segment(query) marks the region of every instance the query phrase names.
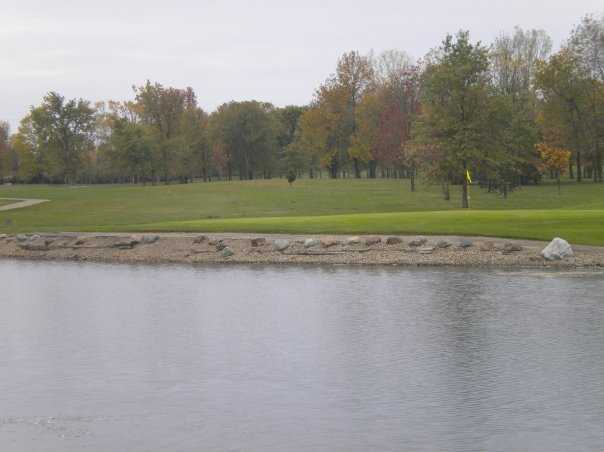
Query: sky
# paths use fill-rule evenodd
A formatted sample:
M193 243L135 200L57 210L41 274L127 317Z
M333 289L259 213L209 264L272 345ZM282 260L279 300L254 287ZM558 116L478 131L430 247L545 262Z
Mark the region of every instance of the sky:
M410 2L405 0L304 0L293 2L285 0L163 0L76 0L0 0L0 120L9 120L14 132L20 119L50 91L57 91L69 98L82 97L91 101L132 99L132 85L142 85L147 79L176 87L194 87L201 107L208 111L227 101L252 99L271 102L278 106L309 103L316 87L334 71L338 56L349 50L381 52L390 49L401 49L417 59L440 43L446 34L462 29L470 30L472 39L490 43L499 33L512 31L514 27L545 29L559 46L581 17L589 13L604 14L603 0L454 0L422 0Z

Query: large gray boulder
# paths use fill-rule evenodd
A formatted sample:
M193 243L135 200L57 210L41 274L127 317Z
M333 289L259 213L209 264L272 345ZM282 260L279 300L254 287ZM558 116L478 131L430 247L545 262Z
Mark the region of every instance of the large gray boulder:
M304 247L307 248L312 248L320 245L321 241L315 238L309 238L304 241Z
M273 242L273 249L280 252L285 251L290 245L290 241L285 239L278 239Z
M548 245L540 254L547 260L561 260L568 257L572 257L574 254L570 244L566 241L560 238L555 238Z

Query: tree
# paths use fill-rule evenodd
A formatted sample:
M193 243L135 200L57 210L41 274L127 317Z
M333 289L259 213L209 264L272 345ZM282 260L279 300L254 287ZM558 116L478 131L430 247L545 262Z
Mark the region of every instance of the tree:
M356 50L342 55L338 62L336 73L325 81L316 91L312 103L301 119L300 133L297 138L299 142L297 148L310 145L314 147L309 153L319 156L321 166L328 167L331 178L337 178L341 172L343 176L347 164L351 161L355 177L361 177L361 160L351 147L352 140L357 128L357 108L363 97L372 85L374 73L371 61L367 56L361 56Z
M442 45L434 55L434 60L429 62L424 74L422 91L423 107L417 125L416 141L425 147L439 150L443 157L435 162L443 167L436 173L451 175L457 180L462 180L462 208L468 208L468 183L464 176L467 171L478 166L483 156L483 151L490 138L486 124L489 105L489 68L488 49L480 43L471 44L468 32L461 31L455 37L448 35Z
M574 56L575 60L582 69L584 76L587 80L585 85L587 110L585 114L588 126L586 127L588 152L592 159L592 169L594 181L603 182L603 174L602 143L604 139L604 122L602 118L604 114L604 15L598 19L588 15L583 18L580 23L573 31L567 45L569 51Z
M540 169L544 172L548 172L556 178L558 188L558 192L560 195L560 178L565 172L568 167L571 154L569 150L548 146L546 143L540 143L536 145L540 159Z
M10 160L10 125L4 121L0 121L0 184L2 183L4 178L9 174Z
M300 172L303 168L304 164L304 160L302 155L295 146L291 146L295 140L297 135L299 120L306 109L303 107L291 105L282 108L278 108L273 111L275 124L277 128L276 135L276 139L278 148L276 157L280 165L280 171L293 168Z
M140 87L133 87L135 94L136 101L139 105L139 109L142 122L152 127L155 131L158 140L157 153L157 164L153 166L158 169L164 182L168 183L174 174L174 167L177 147L180 143L176 140L185 108L196 108L196 99L194 91L190 88L180 89L169 87L167 88L158 83L151 84L148 80L145 85Z
M412 124L419 111L419 71L418 67L410 65L403 54L395 61L401 61L403 66L396 66L391 60L399 53L388 52L390 62L387 66L389 73L378 72L375 85L371 91L366 93L358 107L357 129L354 135L350 152L360 160L368 163L370 179L376 177L376 168L379 163L388 173L391 168L398 173L405 171L411 180L411 189L415 189L414 180L416 169L416 160L409 147Z
M536 79L540 91L541 101L539 120L548 141L553 142L553 135L557 135L555 145L573 150L576 167L576 178L579 183L583 178L583 155L589 147L590 137L590 119L591 109L589 104L590 84L589 78L581 66L576 55L564 48L544 62L539 64Z
M146 182L152 176L152 159L154 143L151 135L146 125L134 123L122 118L118 118L113 125L113 132L111 137L112 145L111 155L113 163L129 177L133 183L140 182Z
M266 178L271 177L275 164L274 158L277 146L276 137L276 128L273 112L274 107L270 104L253 101L233 102L221 105L211 116L209 120L208 131L210 144L216 157L226 166L227 176L230 180L235 170L241 180L252 179L261 176Z
M512 97L514 101L522 103L529 102L534 92L535 77L539 62L545 60L550 54L552 47L552 40L544 30L524 30L516 26L513 35L501 34L497 37L490 51L492 79L494 85L499 93Z
M297 178L296 173L293 169L289 169L287 175L287 180L290 186L292 186L296 179Z
M12 149L15 156L14 175L16 180L29 183L34 182L45 182L49 180L48 172L52 170L52 161L44 150L43 143L39 143L39 138L34 130L31 115L28 115L21 120L17 133L13 135L11 142Z
M94 127L95 123L94 111L89 102L82 99L67 100L56 92L51 92L45 96L42 104L36 108L32 108L30 115L32 131L36 138L36 144L41 147L37 150L46 153L49 158L54 160L56 172L55 176L59 177L64 183L72 183L76 180L86 152L92 148Z

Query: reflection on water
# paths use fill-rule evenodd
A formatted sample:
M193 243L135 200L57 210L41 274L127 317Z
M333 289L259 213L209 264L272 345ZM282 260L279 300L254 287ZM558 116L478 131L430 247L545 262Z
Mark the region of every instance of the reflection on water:
M446 269L266 267L149 267L0 261L0 451L7 451L333 451L526 451L604 450L604 277L600 274L565 275Z

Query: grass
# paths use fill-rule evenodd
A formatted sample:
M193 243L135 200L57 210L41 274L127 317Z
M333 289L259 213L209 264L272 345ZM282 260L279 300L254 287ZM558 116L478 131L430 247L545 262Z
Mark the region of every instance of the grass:
M565 183L559 196L554 185L546 184L535 187L526 187L513 193L507 200L476 187L472 188L471 211L458 210L460 200L459 187L453 187L452 200L448 202L443 200L438 187L420 184L416 193L409 192L407 180L298 180L291 189L285 180L276 179L266 181L200 183L184 185L138 186L117 185L78 187L48 186L18 186L0 187L0 198L44 198L52 201L20 210L0 212L0 233L36 231L164 231L334 233L405 233L483 235L547 240L559 235L575 243L604 245L604 185L588 183L581 184ZM4 224L7 217L12 220L10 225Z
M0 198L0 207L1 207L5 205L11 204L15 202L14 200L4 199Z

